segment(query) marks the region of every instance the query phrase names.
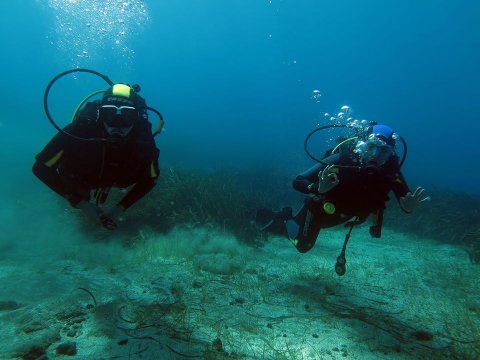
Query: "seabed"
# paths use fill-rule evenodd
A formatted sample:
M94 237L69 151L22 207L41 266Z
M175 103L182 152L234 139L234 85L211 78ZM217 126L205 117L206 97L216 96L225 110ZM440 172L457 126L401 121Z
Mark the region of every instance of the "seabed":
M385 228L382 239L370 239L366 225L354 230L347 251L347 274L341 278L333 271L346 231L342 228L322 231L314 250L300 255L286 239L270 237L263 247L256 248L242 244L229 234L202 228L177 228L162 236L147 230L139 231L134 243L125 248L120 241L98 242L89 241L66 226L59 230L65 240L54 249L43 248L41 242L30 248L3 248L0 259L1 294L0 301L0 359L305 359L478 359L480 346L480 267L472 263L464 249L402 234Z

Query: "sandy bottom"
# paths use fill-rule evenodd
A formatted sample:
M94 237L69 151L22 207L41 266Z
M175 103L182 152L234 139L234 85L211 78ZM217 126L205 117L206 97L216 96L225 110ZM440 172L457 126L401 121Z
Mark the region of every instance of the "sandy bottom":
M228 235L205 229L178 229L166 235L159 235L142 229L127 248L121 239L104 242L90 240L66 223L53 229L47 224L7 233L0 246L0 359L49 359L64 358L87 359L377 359L474 359L480 357L480 266L472 264L462 249L385 230L382 239L370 239L367 227L354 229L347 252L347 274L341 278L332 270L346 233L342 228L322 232L314 249L306 254L299 254L286 239L271 238L262 249L249 248ZM9 214L0 215L5 221Z

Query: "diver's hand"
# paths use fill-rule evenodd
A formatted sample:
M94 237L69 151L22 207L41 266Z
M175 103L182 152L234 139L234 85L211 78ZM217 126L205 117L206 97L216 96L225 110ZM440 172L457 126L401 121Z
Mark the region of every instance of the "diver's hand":
M319 180L318 193L322 194L327 192L329 191L339 184L339 180L338 176L333 170L334 165L328 165L324 170L319 172Z
M105 215L107 216L115 222L122 221L122 219L121 217L125 210L125 209L122 205L118 204L116 205L107 211Z
M401 208L408 213L412 212L419 204L423 202L430 201L431 199L430 197L425 194L425 189L421 187L417 187L414 192L414 193L409 192L404 196L406 197L401 197L399 200Z
M100 208L89 202L84 200L82 200L75 206L79 209L85 214L88 219L96 223L100 222L99 221L99 216L103 213Z
M118 227L117 222L122 219L120 218L121 214L125 211L125 208L119 204L118 204L100 216L101 225L106 228L110 230L114 230Z
M87 201L81 200L76 207L80 209L86 215L89 220L110 230L113 230L117 228L116 222L103 212L102 209Z
M105 228L109 230L113 230L117 229L118 226L114 220L107 215L106 214L102 214L99 218L100 222L101 225Z

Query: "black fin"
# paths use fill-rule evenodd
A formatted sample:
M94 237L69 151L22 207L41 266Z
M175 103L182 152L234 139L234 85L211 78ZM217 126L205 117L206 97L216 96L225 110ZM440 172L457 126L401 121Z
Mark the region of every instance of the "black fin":
M255 218L253 222L254 225L258 230L263 231L267 229L268 227L272 225L277 215L277 213L271 210L267 209L260 209L255 213Z
M292 211L292 207L285 207L280 211L275 212L268 209L261 209L256 212L255 218L253 222L257 229L263 231L284 232L285 226L285 222L288 220L293 219Z

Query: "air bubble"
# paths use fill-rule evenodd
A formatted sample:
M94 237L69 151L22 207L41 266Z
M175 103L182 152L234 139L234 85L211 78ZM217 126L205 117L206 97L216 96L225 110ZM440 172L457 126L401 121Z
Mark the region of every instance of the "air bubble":
M312 92L311 99L317 103L320 102L322 95L320 91L321 90L315 89Z
M133 53L127 44L146 27L150 20L150 16L144 0L99 1L95 0L45 0L52 11L56 24L50 36L58 48L65 52L66 56L70 58L73 66L83 66L79 60L86 58L96 59L105 57L103 52L109 52L112 47L117 54L115 58L120 59L124 56L133 59ZM119 46L119 35L121 35L121 46ZM88 53L83 53L84 48ZM125 61L121 60L123 65Z

